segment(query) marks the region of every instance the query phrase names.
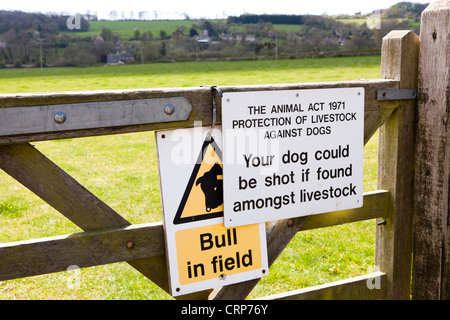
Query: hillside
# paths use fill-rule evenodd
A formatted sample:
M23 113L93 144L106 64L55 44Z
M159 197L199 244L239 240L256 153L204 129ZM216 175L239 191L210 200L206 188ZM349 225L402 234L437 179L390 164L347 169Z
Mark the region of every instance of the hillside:
M80 16L79 26L70 25L68 16L61 16L18 12L0 11L0 67L9 66L39 66L42 60L42 66L66 66L89 65L112 63L145 63L159 61L199 61L197 60L300 58L312 56L338 56L374 54L380 49L382 37L392 29L412 29L418 33L421 13L427 5L402 2L381 11L380 22L374 29L367 22L371 15L335 16L291 15L249 15L233 16L220 20L134 20L98 21L94 15Z

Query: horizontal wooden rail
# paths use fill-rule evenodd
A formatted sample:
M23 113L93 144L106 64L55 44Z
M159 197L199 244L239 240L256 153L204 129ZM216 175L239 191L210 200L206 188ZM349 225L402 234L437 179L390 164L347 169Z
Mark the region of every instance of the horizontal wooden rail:
M81 268L124 261L129 261L154 256L164 255L165 250L163 229L161 223L152 223L148 224L132 225L127 227L98 232L84 232L68 235L0 244L0 279L2 280L32 276L49 273L64 271L71 265L75 265Z
M47 93L15 94L0 94L0 127L11 125L11 130L4 129L0 133L0 144L7 144L46 140L94 136L111 134L192 127L195 121L201 121L204 126L212 125L212 99L211 90L206 87L188 88L124 90ZM376 93L378 89L399 89L398 80L367 80L336 82L295 84L221 87L222 92L265 91L334 88L365 87L365 140L366 142L397 106L396 101L378 101ZM151 115L157 113L164 113L164 104L159 103L136 107L136 103L141 99L146 103L151 99L169 99L172 98L185 98L192 107L187 118L174 117L175 122L170 120L170 115L161 115L161 121L156 120L152 122ZM75 115L76 119L85 119L85 121L78 121L72 122L64 128L55 123L55 105L65 108L73 112L77 106L84 110L88 110L93 115L86 120L83 115ZM103 110L109 108L117 109L116 118L106 121L102 115ZM141 122L126 109L137 109L146 116ZM40 119L40 125L26 126L34 120L29 118L32 114ZM221 102L219 98L217 109L219 122L221 111ZM7 116L11 112L11 108L21 109ZM25 107L33 108L28 113ZM71 120L67 114L67 123ZM89 119L89 127L85 124ZM175 105L175 116L177 108ZM149 115L144 111L148 110ZM109 102L114 102L112 106Z
M55 272L65 271L70 265L75 265L81 268L124 261L129 261L165 255L165 248L163 226L161 222L135 225L96 232L85 232L68 235L0 244L0 281ZM307 217L300 230L306 230L383 217L387 215L389 192L381 190L364 194L364 205L360 208L311 216Z
M372 273L348 279L333 282L320 285L269 296L263 298L263 300L366 300L380 300L385 298L386 294L386 284L385 286L386 277L385 273L377 271Z
M378 190L376 191L368 192L364 193L363 202L363 207L359 208L339 211L308 216L308 217L304 224L301 226L300 231L314 229L359 221L378 218L387 218L389 215L389 192L382 190Z

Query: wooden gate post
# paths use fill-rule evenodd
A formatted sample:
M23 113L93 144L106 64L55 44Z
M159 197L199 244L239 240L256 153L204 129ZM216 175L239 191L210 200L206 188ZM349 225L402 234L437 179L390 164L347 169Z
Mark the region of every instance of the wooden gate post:
M422 15L421 32L421 41L419 65L417 128L415 187L414 235L412 299L450 299L450 232L449 228L450 174L450 0L439 0L429 5Z
M375 262L381 271L386 273L387 294L386 299L410 299L412 236L412 227L414 163L414 122L416 100L399 100L399 106L380 129L378 172L378 189L388 190L390 195L389 216L385 221L377 220ZM383 40L381 70L381 78L398 80L400 89L417 88L417 75L419 47L419 37L411 31L391 31Z

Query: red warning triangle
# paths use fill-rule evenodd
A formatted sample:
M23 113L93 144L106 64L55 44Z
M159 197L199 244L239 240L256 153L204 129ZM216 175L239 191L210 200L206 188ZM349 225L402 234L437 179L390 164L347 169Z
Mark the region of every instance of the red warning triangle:
M179 206L173 222L175 224L190 222L219 217L223 216L223 188L222 153L213 138L204 141L202 148Z

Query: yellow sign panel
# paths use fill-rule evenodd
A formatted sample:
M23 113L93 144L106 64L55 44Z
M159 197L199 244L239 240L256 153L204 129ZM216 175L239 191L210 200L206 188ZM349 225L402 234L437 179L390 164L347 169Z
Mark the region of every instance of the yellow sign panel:
M177 231L175 234L179 277L180 284L184 285L210 279L224 278L230 275L258 269L262 267L261 254L260 228L258 224L251 225L233 228L225 228L223 224L218 224L201 227Z
M221 151L213 139L206 140L203 145L200 155L194 168L182 199L174 219L174 224L178 224L223 216L223 183Z

